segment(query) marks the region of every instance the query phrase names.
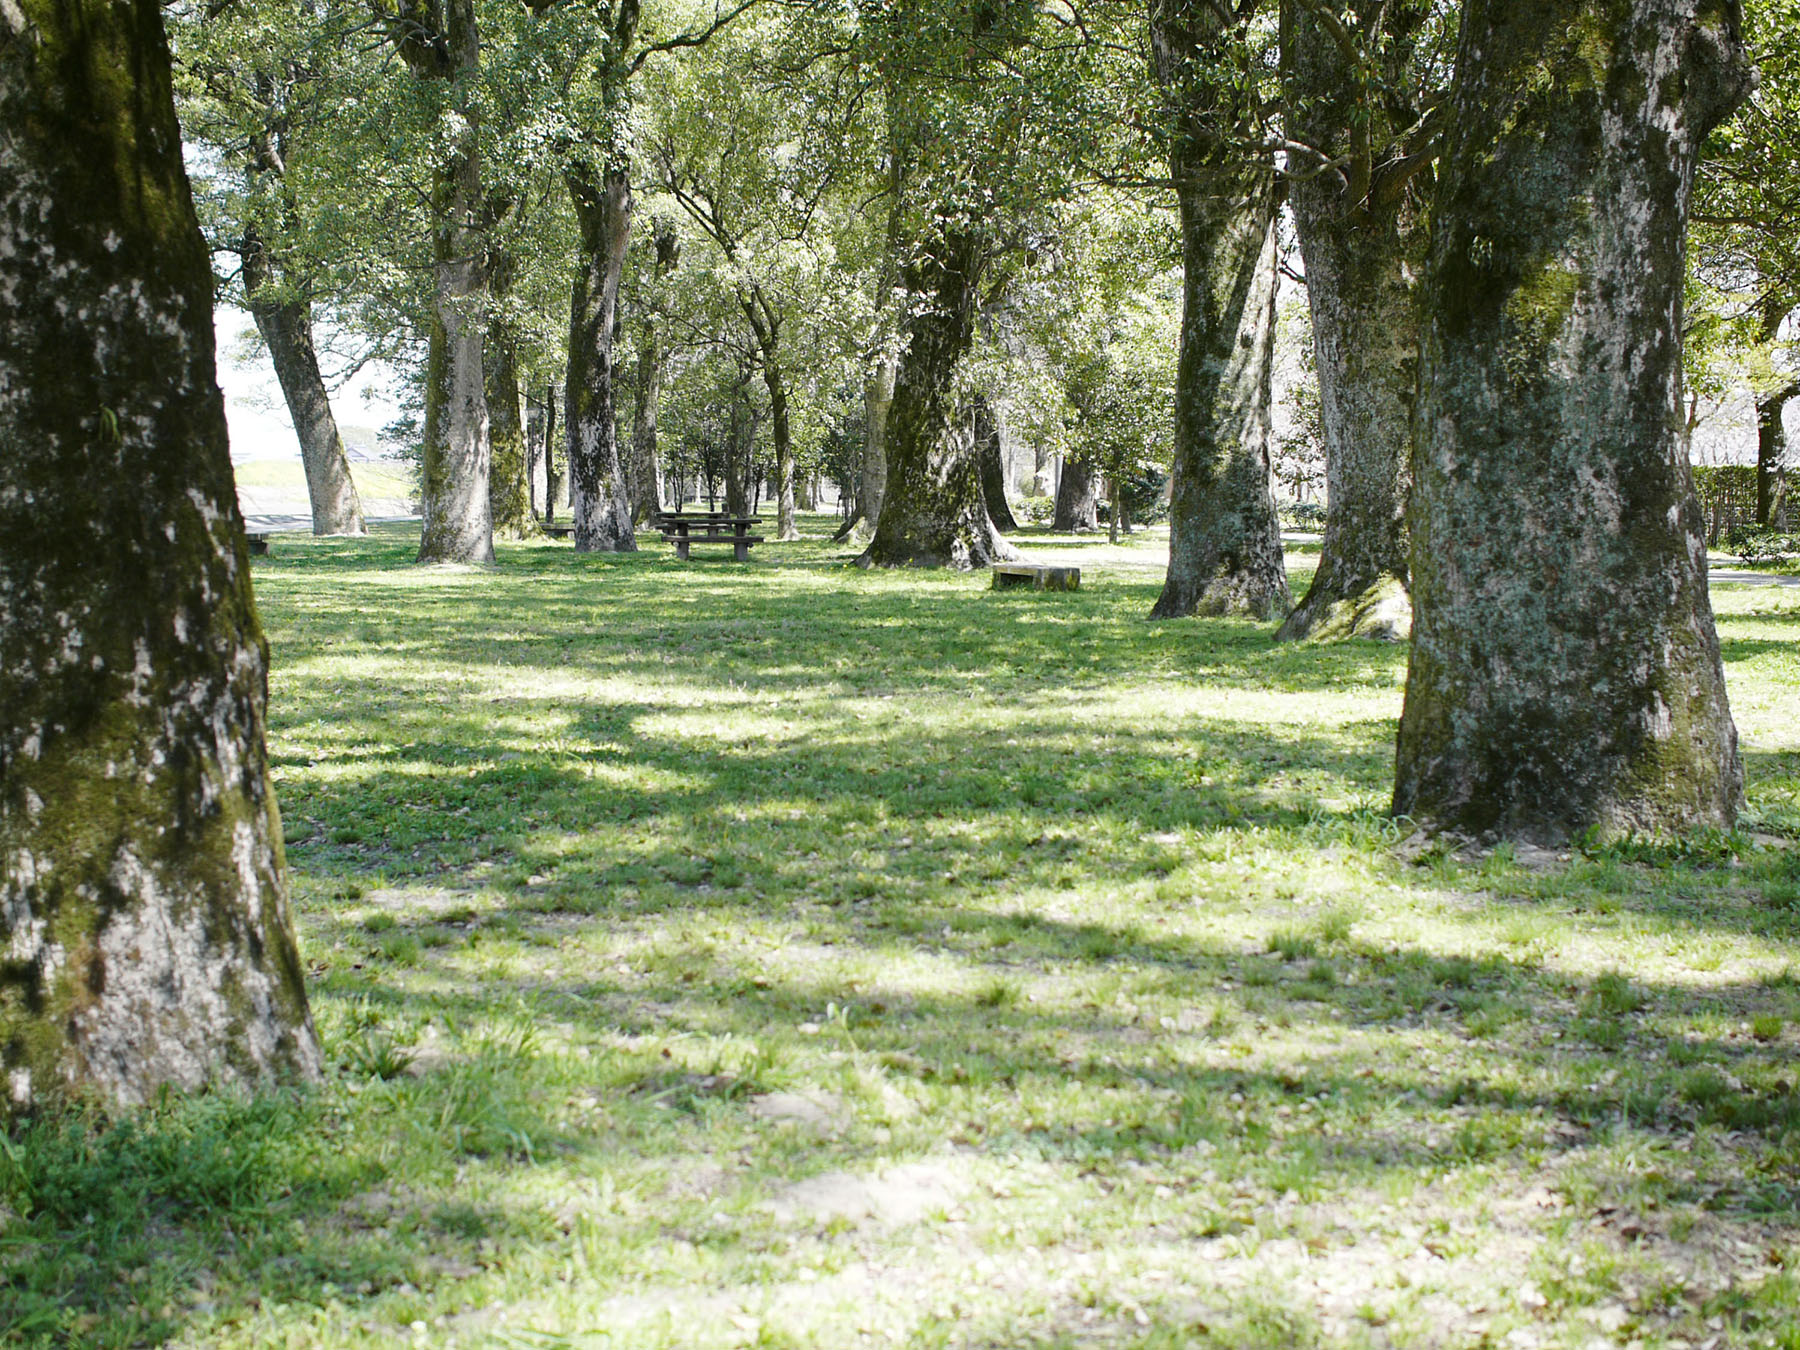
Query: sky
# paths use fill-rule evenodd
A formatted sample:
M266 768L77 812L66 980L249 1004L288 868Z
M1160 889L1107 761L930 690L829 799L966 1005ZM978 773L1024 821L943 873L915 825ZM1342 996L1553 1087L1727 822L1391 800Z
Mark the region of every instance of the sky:
M246 311L224 304L215 308L217 377L225 398L233 463L301 459L298 444L267 351L255 337L253 321ZM363 427L377 430L400 415L389 386L393 375L386 366L370 365L346 386L331 393L331 402L341 428Z

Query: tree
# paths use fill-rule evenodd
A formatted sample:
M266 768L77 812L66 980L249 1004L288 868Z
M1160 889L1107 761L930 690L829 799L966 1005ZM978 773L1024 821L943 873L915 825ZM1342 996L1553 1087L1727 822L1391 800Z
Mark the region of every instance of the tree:
M1266 140L1261 70L1248 28L1255 4L1232 10L1211 0L1152 0L1151 31L1154 66L1168 106L1167 152L1181 214L1184 280L1184 312L1177 377L1169 569L1152 618L1173 618L1201 613L1283 618L1292 607L1270 479L1270 390L1275 317L1277 179L1271 158L1254 150Z
M1426 222L1421 190L1435 156L1437 72L1430 0L1357 0L1345 10L1321 0L1282 0L1281 56L1286 133L1293 142L1289 197L1304 263L1314 339L1326 460L1327 512L1319 564L1307 594L1278 631L1282 639L1361 636L1403 640L1410 630L1404 514L1410 422L1417 371L1418 324L1413 282L1423 261Z
M1696 183L1694 268L1712 290L1735 299L1739 347L1746 354L1758 428L1757 520L1772 525L1787 467L1786 406L1800 397L1800 380L1788 325L1800 306L1800 116L1800 56L1795 53L1794 34L1800 27L1800 0L1753 0L1745 6L1746 34L1759 74L1756 90L1712 137Z
M491 454L486 386L485 339L489 302L486 244L481 228L488 212L482 182L479 87L481 48L474 0L401 0L398 9L382 11L389 38L421 86L420 91L437 124L430 202L434 288L426 387L421 487L422 531L419 562L492 562L493 555L489 491Z
M7 1076L6 1110L77 1096L143 1103L160 1087L316 1073L319 1061L286 903L281 836L265 750L266 648L255 613L213 359L210 268L184 173L158 5L8 0L0 9L0 456L0 906L0 1066Z
M1080 78L1086 47L1038 40L1038 29L1050 19L1028 3L934 4L911 1L864 10L862 38L881 83L887 127L887 159L893 195L889 244L903 306L900 355L890 398L872 383L868 393L868 423L884 440L886 472L874 534L859 561L862 565L978 567L1017 555L987 516L971 419L960 417L958 369L971 347L990 269L1002 252L1019 247L1033 214L1065 191L1070 165L1056 162L1056 147L1068 148L1078 119L1058 93Z
M1399 739L1395 810L1429 828L1556 842L1586 828L1650 831L1732 823L1743 780L1707 589L1701 515L1692 487L1680 409L1685 232L1695 162L1705 136L1742 98L1749 80L1734 5L1687 0L1530 1L1473 0L1465 7L1425 290L1412 507L1413 646Z
M306 204L290 179L288 165L296 153L305 156L326 134L328 94L321 91L310 45L319 37L285 13L231 7L206 19L176 11L181 50L184 131L216 153L235 189L208 193L213 233L222 251L238 257L237 276L220 278L229 291L233 281L269 353L301 450L315 535L359 535L365 532L362 510L315 346L314 308L325 267L309 248Z

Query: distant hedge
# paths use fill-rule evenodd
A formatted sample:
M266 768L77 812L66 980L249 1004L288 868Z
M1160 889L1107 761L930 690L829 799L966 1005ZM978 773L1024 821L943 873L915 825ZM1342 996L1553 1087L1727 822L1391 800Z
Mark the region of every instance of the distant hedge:
M1708 546L1716 546L1723 536L1737 528L1755 523L1757 500L1757 472L1754 466L1730 465L1726 466L1694 466L1692 472L1699 501L1706 515Z

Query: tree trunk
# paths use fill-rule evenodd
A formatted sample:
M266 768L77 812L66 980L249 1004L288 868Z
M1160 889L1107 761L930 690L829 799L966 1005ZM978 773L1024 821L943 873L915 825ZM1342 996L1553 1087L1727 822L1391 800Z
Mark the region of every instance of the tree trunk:
M865 436L860 478L858 508L865 522L871 523L878 519L887 480L886 428L895 390L898 364L892 357L882 356L864 379Z
M434 306L429 345L421 487L422 534L418 562L492 562L492 523L489 511L489 416L485 393L484 347L488 304L484 241L476 223L483 214L478 108L473 93L479 66L479 41L473 0L450 0L446 6L448 66L438 77L453 80L458 106L457 129L434 176L431 210L433 224Z
M1161 0L1152 13L1152 37L1159 79L1179 107L1180 122L1169 153L1182 217L1184 310L1177 377L1168 574L1151 618L1171 618L1199 614L1243 614L1262 619L1283 618L1292 607L1272 490L1269 450L1276 277L1276 181L1273 169L1246 159L1236 134L1252 117L1251 98L1233 81L1218 82L1201 75L1238 37L1206 0Z
M1326 464L1327 514L1318 568L1306 596L1277 632L1280 639L1369 637L1403 642L1411 630L1404 517L1411 413L1417 374L1418 326L1413 284L1424 254L1423 216L1403 182L1391 185L1370 178L1371 141L1391 156L1394 128L1368 123L1388 111L1383 100L1362 98L1361 76L1308 5L1289 0L1283 11L1283 86L1295 138L1356 161L1348 172L1296 177L1288 192L1303 257L1313 329ZM1392 46L1378 16L1389 0L1360 0L1363 33Z
M748 478L748 467L755 436L755 420L741 400L734 398L729 414L727 454L725 460L725 509L728 514L741 517L751 514Z
M143 1104L162 1088L316 1075L319 1063L283 881L282 837L265 748L267 650L255 610L214 362L211 271L184 173L159 7L150 0L8 0L0 5L0 496L0 942L0 1114L82 1099Z
M1399 739L1395 810L1426 827L1557 843L1586 828L1649 832L1733 823L1743 780L1708 596L1702 527L1680 415L1685 229L1695 158L1706 133L1743 97L1749 75L1731 6L1688 0L1533 0L1529 4L1474 0L1466 6L1425 291L1412 509L1413 649Z
M528 508L533 519L542 519L538 486L548 446L545 422L545 405L528 394L525 399L526 477Z
M617 445L614 381L614 334L619 286L629 240L633 204L628 178L623 170L608 170L601 179L576 165L566 173L580 233L581 253L571 306L565 421L575 545L579 551L636 552L631 507Z
M1766 527L1775 526L1777 507L1782 495L1783 478L1786 472L1788 447L1784 418L1786 404L1800 395L1800 384L1791 384L1757 401L1756 410L1758 429L1757 488L1757 523Z
M1098 528L1098 496L1099 476L1090 462L1074 456L1066 456L1056 496L1052 529L1063 532L1092 531Z
M311 303L299 298L280 300L259 298L274 281L266 249L253 230L247 230L241 252L244 287L250 312L269 353L299 442L310 502L314 535L365 535L366 529L358 494L352 478L345 450L319 367L313 340Z
M546 395L543 407L544 424L543 443L545 488L544 522L548 525L556 524L556 506L566 501L563 473L558 464L557 455L556 409L560 401L556 387L552 384L546 387Z
M896 375L885 427L887 479L872 540L859 561L859 565L982 567L1017 555L989 520L982 494L974 436L951 404L953 380L973 336L981 246L971 234L953 231L930 238L907 265L908 341Z
M763 364L763 376L770 400L776 467L777 539L789 542L799 540L799 534L795 518L795 464L791 438L789 406L785 383L780 364L766 353Z
M517 371L516 345L511 333L502 329L494 332L488 350L487 394L490 416L491 471L490 478L490 511L495 531L506 538L521 539L531 532L532 517L528 480L528 459L525 429L520 413L520 390Z
M1014 532L1019 528L1007 501L1002 441L998 422L986 397L977 395L974 400L973 415L984 503L990 519L1001 533Z
M658 430L662 356L658 334L654 322L648 318L641 323L635 386L635 402L632 430L632 518L634 525L649 521L661 511L661 470L658 452Z

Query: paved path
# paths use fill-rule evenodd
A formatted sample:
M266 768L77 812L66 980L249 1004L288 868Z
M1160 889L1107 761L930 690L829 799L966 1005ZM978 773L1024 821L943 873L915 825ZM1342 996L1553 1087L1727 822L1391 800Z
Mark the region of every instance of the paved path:
M1752 585L1792 587L1800 587L1800 576L1747 572L1715 567L1709 571L1709 583L1726 583Z
M289 533L310 532L312 527L311 515L307 514L261 513L244 515L245 527L249 533ZM420 518L416 515L386 515L382 516L365 516L365 524L370 525L418 522Z

